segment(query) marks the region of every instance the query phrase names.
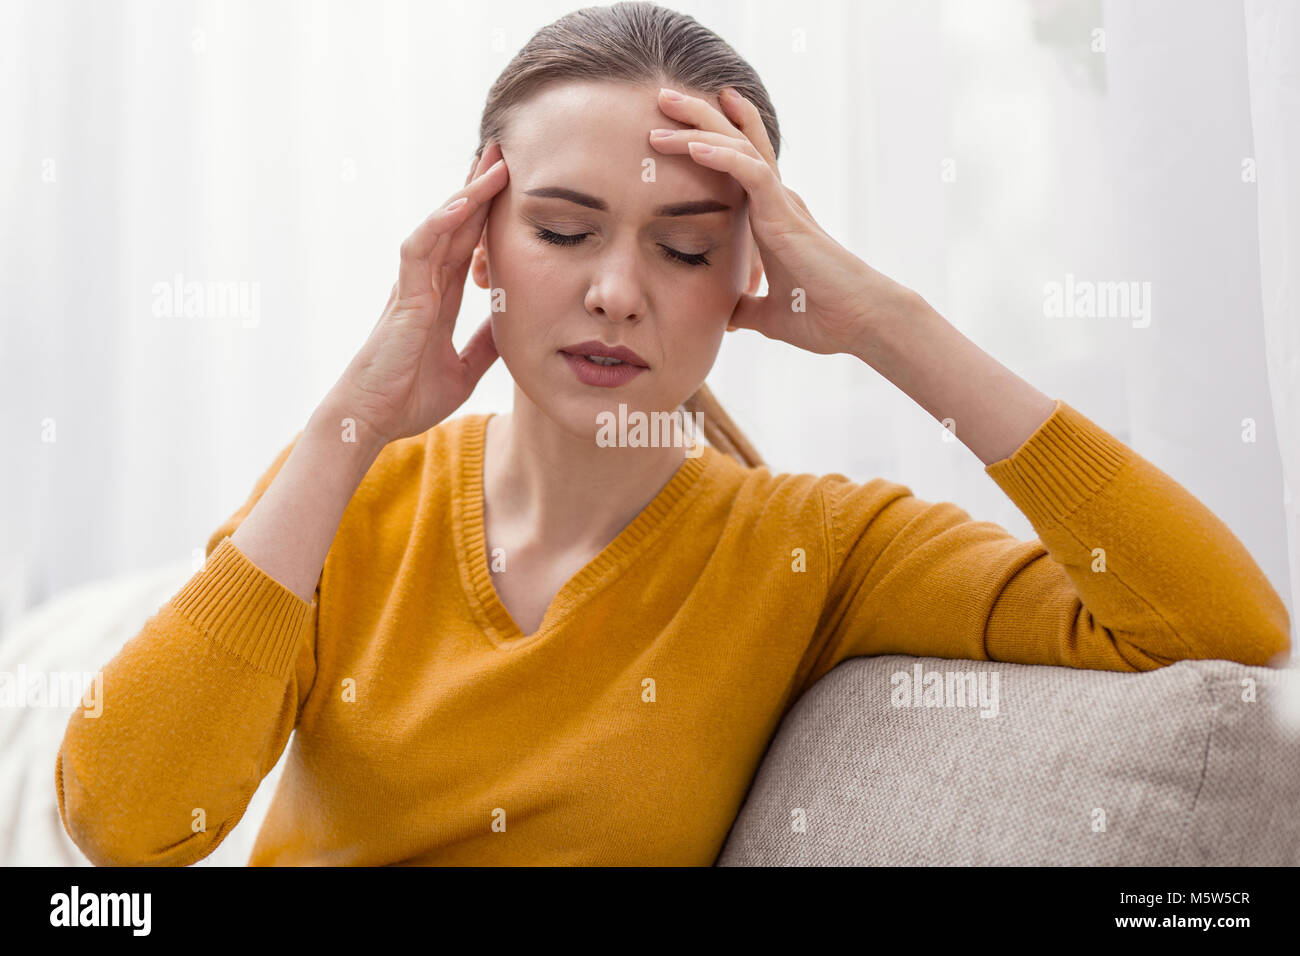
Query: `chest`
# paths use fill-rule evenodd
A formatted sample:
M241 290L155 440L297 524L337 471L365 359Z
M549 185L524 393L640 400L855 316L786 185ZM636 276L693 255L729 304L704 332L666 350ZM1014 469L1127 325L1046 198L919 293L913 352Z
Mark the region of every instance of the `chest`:
M392 842L392 858L451 865L707 865L713 862L740 807L777 717L764 706L766 695L743 691L744 682L692 665L675 655L622 658L613 647L573 646L574 653L543 655L511 654L511 667L485 660L445 661L424 673L396 675L378 692L321 712L318 724L299 733L307 767L343 767L365 786L312 785L311 793L328 793L328 814L354 822L356 839L371 837L377 794L384 808L384 840ZM395 719L394 706L406 719Z
M558 552L535 546L513 546L494 539L490 531L487 535L486 561L495 595L523 635L532 635L539 630L547 612L564 586L594 557L596 553L580 550Z

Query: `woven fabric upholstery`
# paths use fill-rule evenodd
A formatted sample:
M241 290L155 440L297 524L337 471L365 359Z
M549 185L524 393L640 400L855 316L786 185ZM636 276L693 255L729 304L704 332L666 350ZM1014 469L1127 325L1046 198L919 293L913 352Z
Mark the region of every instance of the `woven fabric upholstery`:
M717 863L725 865L1300 865L1300 731L1297 726L1300 674L1218 660L1187 660L1150 672L1132 673L886 655L846 661L807 691L787 715L771 744ZM926 672L984 672L988 689L997 673L998 714L985 718L976 706L899 706L894 674L914 676L916 663ZM1243 700L1253 683L1255 701Z

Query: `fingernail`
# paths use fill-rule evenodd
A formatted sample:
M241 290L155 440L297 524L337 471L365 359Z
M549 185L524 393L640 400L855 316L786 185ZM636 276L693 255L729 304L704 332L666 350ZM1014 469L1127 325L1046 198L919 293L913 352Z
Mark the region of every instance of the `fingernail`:
M651 136L655 138L660 138L672 135L675 131L670 129L658 128L651 131Z
M714 147L697 141L693 141L688 144L688 148L694 152L701 155L709 155L716 151Z
M661 88L660 92L668 99L674 101L679 101L683 99L683 95L677 92L677 91L666 88Z
M443 211L453 211L459 208L467 202L467 197L462 197L445 206Z

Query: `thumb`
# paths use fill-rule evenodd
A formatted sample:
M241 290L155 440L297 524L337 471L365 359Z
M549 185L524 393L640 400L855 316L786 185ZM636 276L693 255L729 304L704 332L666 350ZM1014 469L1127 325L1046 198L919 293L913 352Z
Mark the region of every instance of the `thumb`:
M729 320L728 329L738 328L751 329L771 338L781 338L775 332L776 323L772 313L772 301L770 296L757 296L743 292Z
M491 327L491 315L479 325L459 355L466 378L466 386L471 389L498 357Z

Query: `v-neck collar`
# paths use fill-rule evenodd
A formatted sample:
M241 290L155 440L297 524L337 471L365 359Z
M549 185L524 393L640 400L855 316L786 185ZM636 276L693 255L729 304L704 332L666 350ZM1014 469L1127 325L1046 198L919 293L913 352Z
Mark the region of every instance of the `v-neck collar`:
M501 601L493 585L486 554L483 469L488 420L495 412L465 416L460 429L452 492L453 525L458 563L469 602L485 634L497 647L510 648L534 643L552 633L582 601L638 556L661 529L670 524L718 451L704 444L700 456L685 458L678 470L649 503L617 536L563 585L547 609L536 632L524 636Z

